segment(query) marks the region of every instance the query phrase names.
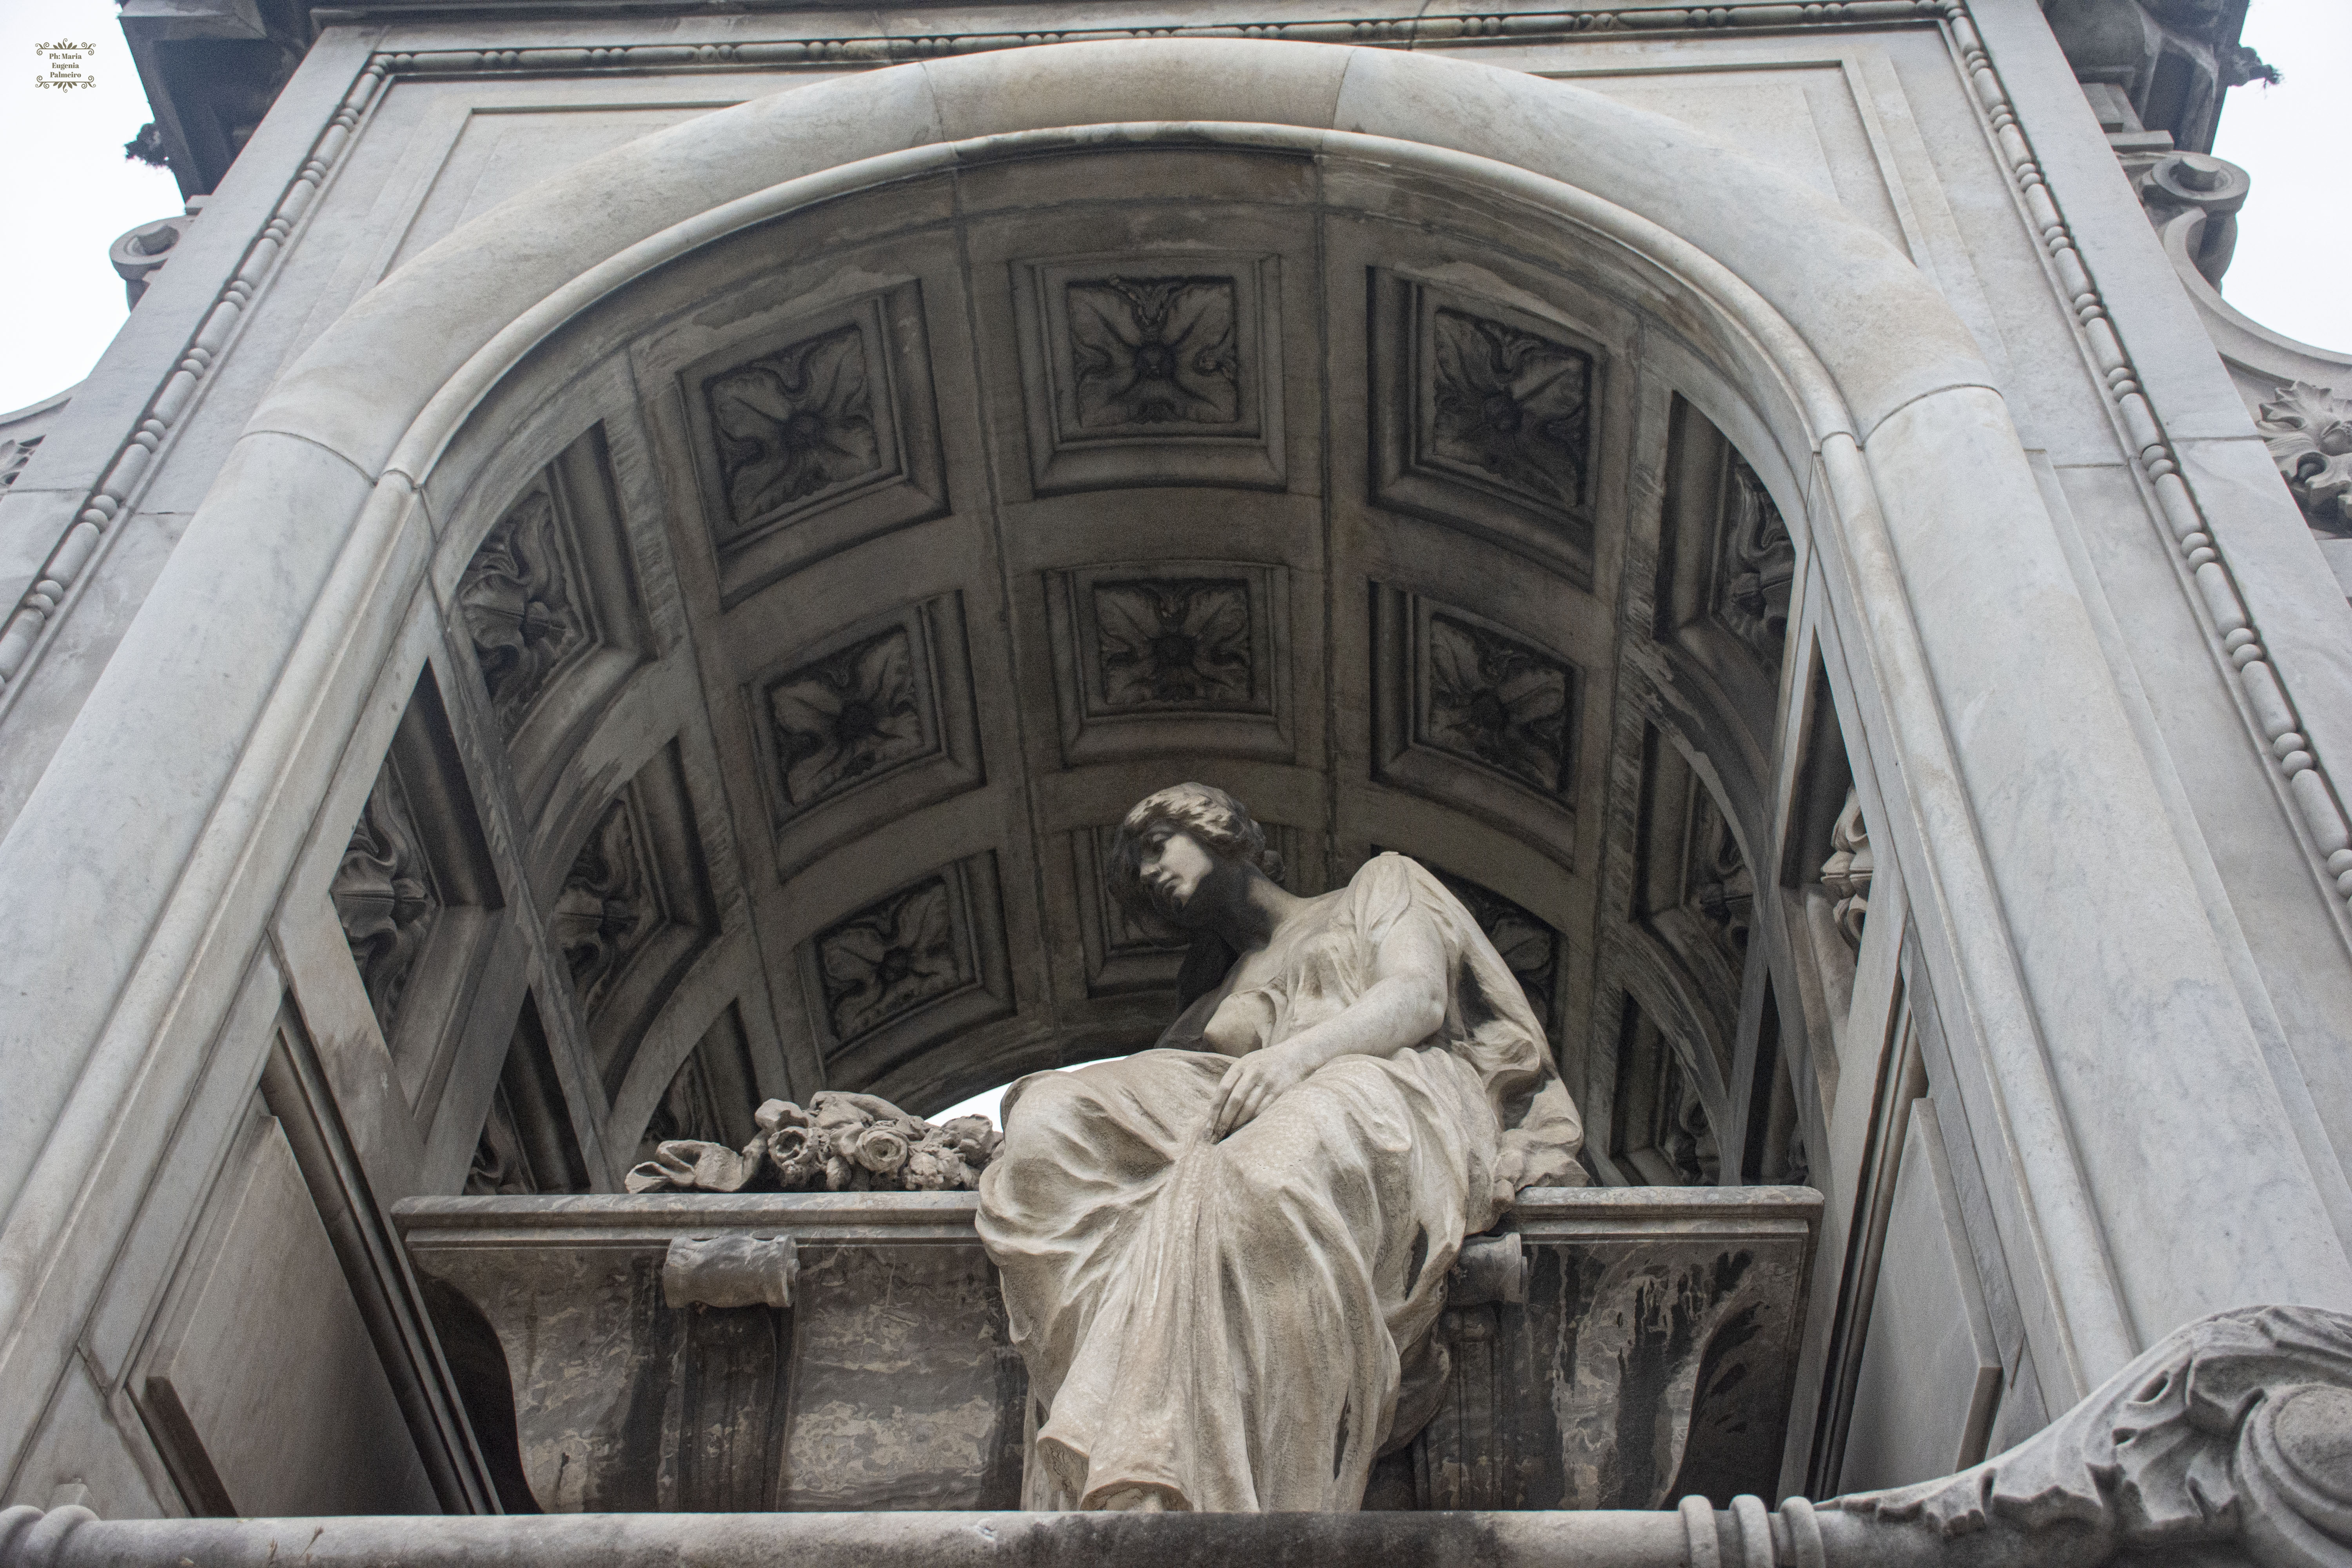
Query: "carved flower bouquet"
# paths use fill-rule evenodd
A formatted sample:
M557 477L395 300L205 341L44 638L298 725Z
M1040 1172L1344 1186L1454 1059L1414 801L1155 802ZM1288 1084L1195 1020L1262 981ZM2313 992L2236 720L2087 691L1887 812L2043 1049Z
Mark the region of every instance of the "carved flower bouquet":
M998 1151L1003 1134L985 1115L961 1116L938 1125L908 1115L877 1096L824 1090L814 1096L807 1108L772 1099L755 1112L760 1131L740 1151L721 1143L677 1139L658 1143L655 1158L633 1168L625 1180L628 1192L698 1191L950 1191L976 1189L980 1173Z

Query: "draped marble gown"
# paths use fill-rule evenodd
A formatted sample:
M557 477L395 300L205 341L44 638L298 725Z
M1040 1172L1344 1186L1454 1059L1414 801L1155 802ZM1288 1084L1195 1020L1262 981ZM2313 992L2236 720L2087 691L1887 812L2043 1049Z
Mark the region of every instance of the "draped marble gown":
M1018 1081L1004 1099L1005 1144L981 1181L980 1234L1000 1270L1013 1337L1031 1372L1027 1508L1094 1508L1150 1498L1172 1510L1353 1510L1383 1445L1408 1438L1433 1408L1445 1369L1431 1335L1462 1238L1490 1227L1523 1186L1581 1184L1580 1121L1520 986L1465 909L1420 865L1384 854L1283 926L1267 951L1272 977L1238 992L1226 985L1187 1012L1154 1050ZM1320 1068L1220 1142L1206 1134L1214 1092L1232 1058L1195 1047L1209 1016L1251 1018L1261 1047L1276 1045L1344 1008L1374 982L1381 944L1400 921L1425 921L1446 958L1444 1022L1426 1039L1387 1058L1345 1055Z

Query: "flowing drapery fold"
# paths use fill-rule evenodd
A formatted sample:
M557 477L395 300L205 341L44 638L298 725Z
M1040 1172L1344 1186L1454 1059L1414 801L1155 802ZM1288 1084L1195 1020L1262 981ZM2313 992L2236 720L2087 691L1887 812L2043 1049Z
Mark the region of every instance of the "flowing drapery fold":
M1028 1507L1095 1507L1138 1491L1174 1508L1216 1510L1354 1509L1380 1449L1398 1430L1401 1387L1408 1423L1418 1426L1443 1367L1429 1339L1462 1238L1491 1226L1521 1186L1580 1184L1579 1121L1522 990L1466 911L1427 871L1402 857L1379 856L1340 891L1311 901L1268 945L1271 977L1218 1002L1257 1018L1260 1046L1275 1046L1345 1008L1378 978L1380 948L1399 921L1426 921L1446 959L1444 1022L1423 1042L1386 1058L1345 1055L1319 1068L1220 1142L1206 1136L1216 1089L1232 1058L1175 1047L1021 1079L1005 1096L1005 1146L982 1180L981 1234L1001 1272L1013 1337L1031 1370L1033 1446L1024 1499Z

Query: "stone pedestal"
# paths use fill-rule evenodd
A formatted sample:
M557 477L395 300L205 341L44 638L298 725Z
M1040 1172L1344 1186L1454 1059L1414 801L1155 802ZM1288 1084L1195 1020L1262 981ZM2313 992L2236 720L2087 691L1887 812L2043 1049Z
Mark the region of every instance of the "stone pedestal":
M994 1273L974 1234L972 1194L867 1194L412 1199L395 1212L510 1507L558 1511L1011 1509L1020 1498L1026 1373L1010 1342ZM1366 1503L1371 1509L1651 1508L1689 1492L1717 1500L1770 1488L1779 1462L1821 1199L1811 1189L1531 1189L1505 1226L1517 1247L1473 1247L1441 1328L1454 1366L1446 1402L1418 1438L1376 1468Z

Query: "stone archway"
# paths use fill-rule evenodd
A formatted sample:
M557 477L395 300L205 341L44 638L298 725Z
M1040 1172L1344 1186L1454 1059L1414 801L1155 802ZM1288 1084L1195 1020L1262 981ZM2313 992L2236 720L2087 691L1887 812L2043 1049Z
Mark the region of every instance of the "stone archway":
M112 980L61 1008L60 1028L100 1043L68 1116L121 1117L119 1087L150 1055L217 1022L265 931L315 921L404 722L419 777L484 792L474 835L452 834L466 973L494 973L506 939L547 1035L547 991L605 963L627 1058L583 1015L567 1088L588 1179L609 1178L676 1067L744 996L710 955L739 942L769 988L767 1037L786 1074L829 1066L893 1092L944 1096L1007 1068L1132 1044L1157 982L1147 953L1131 993L1087 946L1076 856L1145 773L1204 752L1330 876L1368 848L1468 844L1458 875L1526 912L1590 919L1613 877L1602 803L1527 807L1526 771L1431 745L1412 694L1433 642L1456 637L1472 664L1551 658L1562 694L1615 658L1628 616L1627 528L1659 495L1678 398L1736 447L1790 525L1793 573L1833 547L1836 584L1820 612L1858 651L1839 675L1856 779L1896 858L1937 889L1921 939L1971 1004L2022 1017L2025 1005L1940 714L1961 674L1931 658L1901 584L1947 565L1958 525L2038 504L2014 437L1959 325L1910 264L1819 196L1673 123L1554 84L1464 63L1306 46L1235 42L1061 47L884 71L729 110L609 154L515 201L405 266L319 340L256 416L146 610L93 705L174 783L167 810L133 810L92 726L60 751L16 842L130 869L154 918L90 937L70 915L16 956L35 963L79 937ZM975 185L1018 215L1099 201L1106 166L1138 176L1115 191L1139 213L1155 195L1139 160L1178 173L1124 245L1042 232L983 258L1006 342L1067 343L1072 290L1093 289L1117 342L1159 346L1187 285L1265 347L1267 313L1316 326L1316 351L1196 390L1209 416L1062 393L1045 361L992 391L967 346L968 410L939 394L941 293L983 294L970 253L928 284L898 258L755 297L793 224L877 253L911 223L971 237ZM812 670L844 692L894 658L934 682L930 731L849 856L772 773L778 749L656 733L689 687L752 738L763 721L730 693ZM1033 680L1110 603L1196 641L1219 608L1137 588L1156 582L1238 601L1326 640L1290 657L1364 683L1325 698L1315 745L1276 678L1226 711L1180 715L1187 696L1143 698L1135 749L1099 741L1118 703L1065 654L1066 691ZM484 543L541 492L550 516L609 506L621 528L566 542L581 601L608 611L556 710L518 705L512 736L463 715L480 661L458 633ZM1628 723L1685 758L1747 868L1790 876L1790 831L1769 780L1792 724L1678 682L1675 638L1650 636L1659 704L1626 709L1612 672L1576 734L1599 791ZM1416 422L1433 396L1411 369L1447 331L1514 362L1586 365L1594 461L1572 484L1483 442L1516 426L1456 424L1454 450ZM956 931L950 973L903 1054L824 1014L825 935L934 920ZM507 1042L457 995L414 1057L383 1040L410 1103L459 1083L471 1094L425 1114L428 1186L470 1147ZM854 336L876 389L925 370L935 430L911 401L832 469L796 390ZM971 484L995 542L967 560L895 561L887 594L845 586L856 553L955 516ZM593 544L689 517L721 532L675 605L648 601L627 556ZM1380 227L1335 291L1327 232L1309 242L1185 231L1204 185L1261 223ZM740 384L748 465L696 474L711 383L750 368L782 386ZM1762 1001L1742 994L1714 1052L1721 1120L1736 1123ZM1108 495L1213 534L1176 552L1125 547L1094 508ZM1002 816L965 821L919 866L883 829L908 811L950 815L1012 784ZM661 863L646 846L717 837L778 903ZM768 662L714 647L688 598L731 615L766 600ZM994 764L976 711L1000 667L1036 698L1013 703L1014 765ZM663 918L604 929L627 840ZM808 1037L793 1060L776 991L798 973ZM1756 920L1772 963L1795 964L1790 922L1768 907ZM1013 559L1011 508L1066 546ZM928 1050L994 1029L984 1053L916 1071ZM974 627L1026 626L997 667L982 661ZM1078 978L1013 972L1060 938ZM952 671L971 668L971 745L960 752ZM620 434L623 409L691 385L675 407ZM1252 546L1298 524L1321 531L1308 556ZM1588 626L1547 595L1608 584ZM1964 498L1916 481L1959 464L1979 481ZM990 860L1008 822L1027 825L1020 865ZM1581 866L1595 900L1580 910L1552 889ZM1640 789L1618 779L1627 844L1638 837ZM1022 1014L1040 998L1069 1005L1035 1031ZM723 296L749 301L724 322L695 310ZM253 605L230 637L216 626L222 603ZM526 904L545 922L516 932L499 911ZM1200 426L1173 447L1139 427Z

